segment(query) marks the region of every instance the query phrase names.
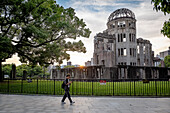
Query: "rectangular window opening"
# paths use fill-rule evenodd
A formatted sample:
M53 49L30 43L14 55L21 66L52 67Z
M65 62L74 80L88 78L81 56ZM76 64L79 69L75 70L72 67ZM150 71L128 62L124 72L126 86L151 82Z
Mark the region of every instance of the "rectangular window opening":
M145 54L145 46L143 46L143 54Z
M137 52L139 55L139 44L137 47Z
M122 57L124 53L123 52L123 48L121 48L121 55Z
M115 23L113 23L112 28L115 28Z
M120 36L121 34L121 42L123 42L123 34L121 32Z
M138 64L140 67L140 59L138 59Z
M126 50L126 48L124 48L124 53L123 51L124 55L125 57L127 55Z
M97 64L99 64L99 55L97 55Z
M105 65L105 60L102 60L102 65Z
M131 32L129 35L129 40L131 43Z
M124 34L123 37L123 42L126 42L126 34Z
M132 41L133 43L134 35L134 34L132 34L131 39L132 37Z
M120 35L118 33L118 42L120 42Z
M132 49L130 47L130 57L132 54Z

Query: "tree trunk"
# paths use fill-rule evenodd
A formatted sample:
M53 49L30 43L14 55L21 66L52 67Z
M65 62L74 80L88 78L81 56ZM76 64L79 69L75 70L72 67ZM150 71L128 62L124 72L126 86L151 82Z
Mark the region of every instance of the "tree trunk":
M2 69L2 61L0 59L0 82L3 82L3 78Z
M16 77L16 65L14 64L12 64L12 79L15 79Z

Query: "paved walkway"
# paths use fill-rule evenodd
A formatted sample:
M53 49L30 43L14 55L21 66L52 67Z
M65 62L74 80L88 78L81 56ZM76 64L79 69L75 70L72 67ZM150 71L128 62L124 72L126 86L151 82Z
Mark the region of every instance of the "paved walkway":
M76 103L74 105L70 105L68 99L66 100L66 104L62 105L60 101L62 97L52 96L41 96L35 95L37 96L25 95L6 95L0 94L0 113L170 113L170 98L123 98L117 97L119 98L113 97L73 97L73 99Z

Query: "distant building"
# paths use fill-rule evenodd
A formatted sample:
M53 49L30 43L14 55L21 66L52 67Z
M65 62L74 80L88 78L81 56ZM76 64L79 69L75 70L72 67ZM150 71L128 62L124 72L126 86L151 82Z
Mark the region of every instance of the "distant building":
M47 72L50 73L50 79L54 78L53 77L53 70L57 69L55 68L57 67L53 65L49 65L47 68Z
M158 56L154 57L153 62L155 67L159 67L161 64L162 59L161 61L160 56L160 55L156 55Z
M156 58L155 56L153 60L154 66L159 67L165 67L164 60L165 57L169 55L170 55L170 48L169 46L169 50L161 52L159 53L161 54L156 56Z
M86 63L85 61L85 66L91 66L91 61L87 61Z
M80 67L80 65L76 64L72 66L76 67Z
M47 68L47 73L50 73L51 71L51 69L55 69L56 67L54 65L50 64Z
M91 66L95 65L94 64L93 58L91 58Z
M161 52L160 53L160 58L164 60L165 57L169 55L170 55L170 48L169 46L169 50Z
M67 65L63 65L59 67L61 67L61 69L67 66L79 67L81 66L77 64L73 65L72 66L72 62L68 61L70 62L67 62Z
M63 68L67 65L62 65L59 67Z
M71 66L72 64L72 62L70 60L68 63L67 61L67 66Z

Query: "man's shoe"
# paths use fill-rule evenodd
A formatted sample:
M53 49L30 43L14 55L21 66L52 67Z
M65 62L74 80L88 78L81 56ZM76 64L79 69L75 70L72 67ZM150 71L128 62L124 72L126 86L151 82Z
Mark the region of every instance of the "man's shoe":
M75 103L74 101L70 103L71 105Z
M66 102L61 102L61 104L66 104Z

